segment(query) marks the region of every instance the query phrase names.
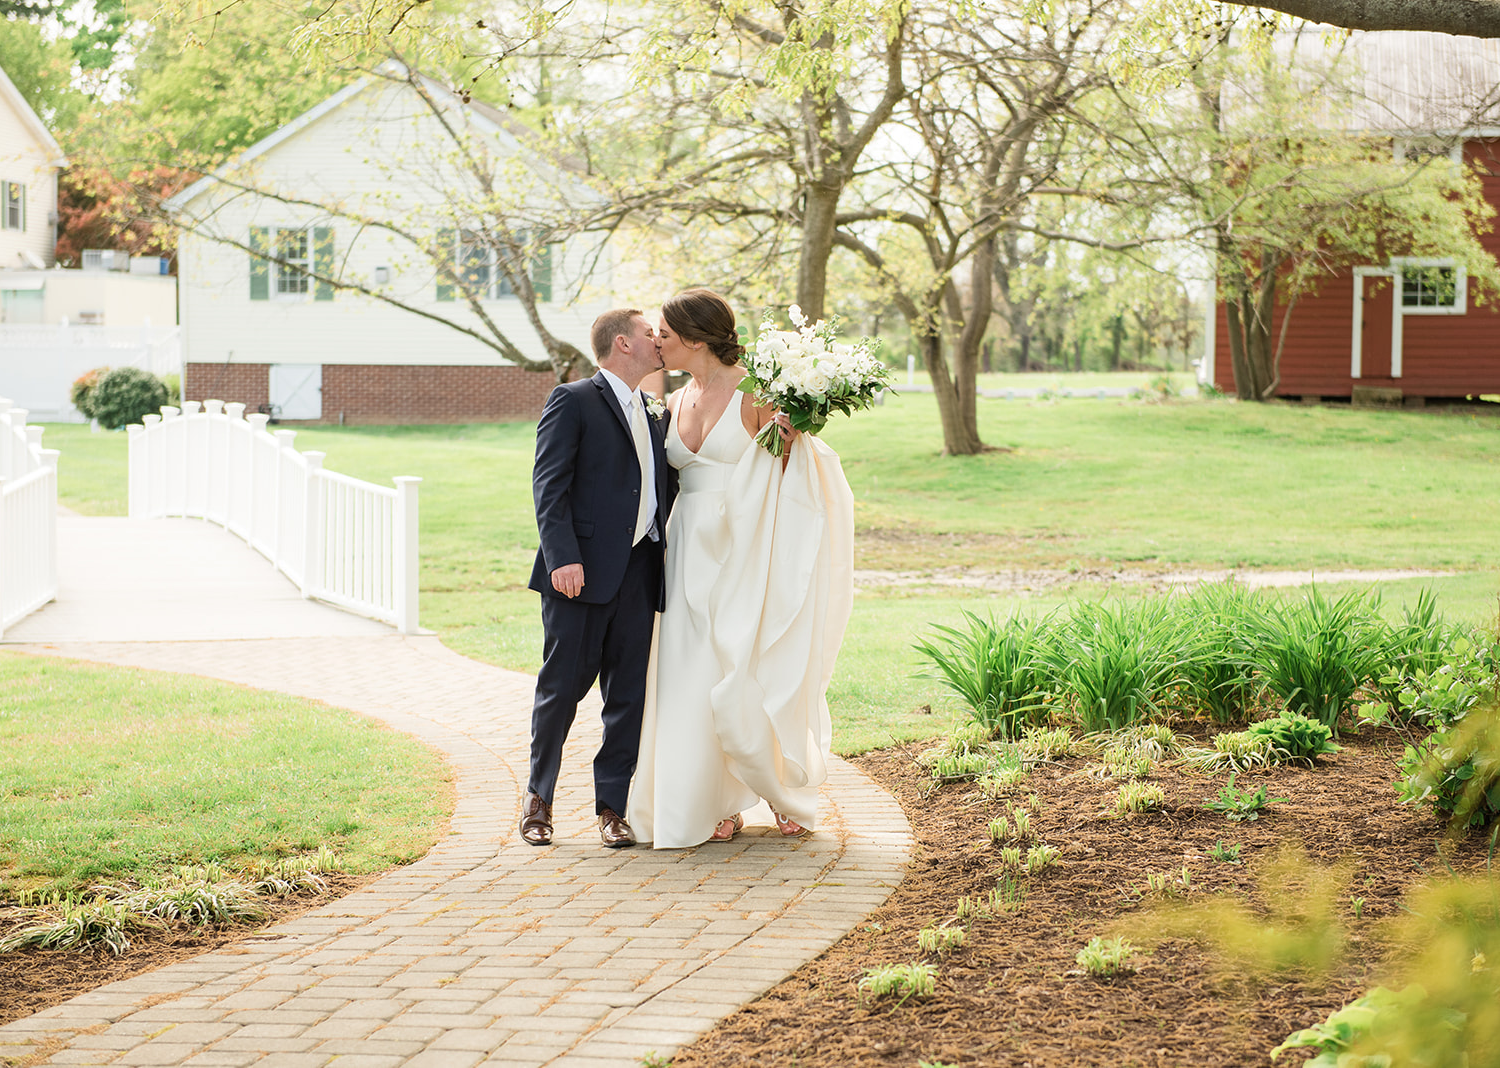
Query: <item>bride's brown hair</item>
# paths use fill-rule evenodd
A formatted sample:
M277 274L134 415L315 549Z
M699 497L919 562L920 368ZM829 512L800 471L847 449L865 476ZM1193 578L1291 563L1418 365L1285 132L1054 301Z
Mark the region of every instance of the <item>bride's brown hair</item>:
M720 295L706 288L690 288L669 298L662 305L662 314L668 325L678 336L688 341L704 342L716 358L726 366L736 364L746 351L739 341L733 312L727 301Z

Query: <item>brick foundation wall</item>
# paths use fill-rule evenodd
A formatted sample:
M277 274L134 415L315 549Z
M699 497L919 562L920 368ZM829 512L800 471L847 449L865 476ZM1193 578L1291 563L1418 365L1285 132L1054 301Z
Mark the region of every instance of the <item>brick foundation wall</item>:
M440 424L536 419L555 381L551 374L530 372L514 366L414 366L326 364L322 370L322 423L357 425ZM269 365L188 363L184 370L184 396L195 401L209 398L244 402L248 413L269 400Z

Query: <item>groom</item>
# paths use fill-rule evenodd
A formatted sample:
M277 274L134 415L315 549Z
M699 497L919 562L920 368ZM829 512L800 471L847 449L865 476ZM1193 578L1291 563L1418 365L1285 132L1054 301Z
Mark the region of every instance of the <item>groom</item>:
M636 840L622 815L637 757L654 613L663 608L663 535L674 489L664 450L666 419L653 417L639 388L640 380L663 366L654 332L639 309L606 311L593 324L591 342L600 370L592 378L554 387L537 427L533 490L541 542L529 586L541 594L545 653L535 692L528 790L520 823L521 837L532 846L549 845L553 832L551 808L565 741L580 702L598 677L603 699L603 740L594 762L596 806L602 843L609 847L631 846Z

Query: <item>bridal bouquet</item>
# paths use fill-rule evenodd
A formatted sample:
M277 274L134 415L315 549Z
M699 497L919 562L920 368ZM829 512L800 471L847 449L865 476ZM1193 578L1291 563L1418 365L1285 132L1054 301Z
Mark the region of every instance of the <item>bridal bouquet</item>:
M852 345L837 340L836 321L810 323L797 305L791 305L788 312L795 330L778 330L771 312L767 310L754 349L743 358L747 372L738 389L754 395L756 402L785 412L796 431L817 434L835 411L847 414L872 406L876 395L890 378L890 371L873 353L879 343L866 339ZM761 430L754 440L774 456L782 456L786 447L774 421Z

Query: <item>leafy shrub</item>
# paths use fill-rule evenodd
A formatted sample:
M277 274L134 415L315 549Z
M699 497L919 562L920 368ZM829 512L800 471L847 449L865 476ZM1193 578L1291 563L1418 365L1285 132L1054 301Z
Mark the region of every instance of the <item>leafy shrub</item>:
M146 371L131 367L122 367L111 370L103 376L93 388L90 398L94 413L101 426L110 429L141 422L145 415L157 412L167 403L167 389L158 378Z
M1249 735L1267 739L1279 760L1304 762L1311 765L1317 756L1341 752L1341 747L1331 741L1332 728L1296 712L1282 710L1277 716L1251 724L1246 731Z
M1052 685L1044 649L1051 631L1051 616L1036 619L1015 615L1001 625L966 611L967 631L940 625L933 627L942 637L920 638L914 646L933 665L928 677L940 679L968 705L972 716L994 734L1010 741L1018 738L1026 727L1043 722L1047 713L1043 700Z
M1287 709L1307 715L1337 731L1338 718L1351 707L1355 691L1380 675L1386 661L1382 641L1384 629L1369 595L1353 591L1331 602L1314 587L1307 599L1268 609L1259 622L1260 632L1254 647L1255 662L1268 688L1282 698Z
M168 394L167 404L180 407L182 398L181 389L181 375L176 373L170 373L159 377Z
M1183 662L1200 653L1182 646L1180 628L1169 599L1162 598L1139 602L1077 603L1058 641L1045 644L1055 682L1085 731L1111 731L1160 716L1168 693L1183 680Z
M1202 654L1185 659L1182 665L1186 691L1216 724L1243 723L1256 703L1261 689L1253 653L1258 634L1263 630L1264 608L1258 595L1240 583L1230 582L1200 584L1186 598L1179 611L1187 643L1200 649Z
M1403 803L1424 803L1449 820L1450 829L1460 832L1486 825L1500 815L1500 702L1492 699L1473 707L1456 724L1439 729L1417 744L1408 746L1398 765L1403 775L1395 786Z
M109 367L100 367L85 372L74 380L70 388L70 401L77 410L86 417L91 419L95 418L94 401L94 390L103 376L109 372Z
M1322 1024L1295 1033L1272 1053L1273 1058L1286 1049L1316 1048L1319 1055L1304 1063L1322 1068L1373 1068L1396 1065L1424 1068L1496 1065L1500 1030L1500 938L1500 901L1489 878L1448 880L1421 888L1410 896L1392 932L1397 943L1412 948L1395 974L1385 977L1390 986L1376 988L1334 1014Z
M1415 721L1438 727L1454 724L1487 695L1500 696L1500 645L1473 635L1455 634L1451 643L1431 668L1420 666L1405 674L1384 676L1380 681L1385 701L1369 702L1360 707L1361 720L1384 723L1393 716L1404 721Z

